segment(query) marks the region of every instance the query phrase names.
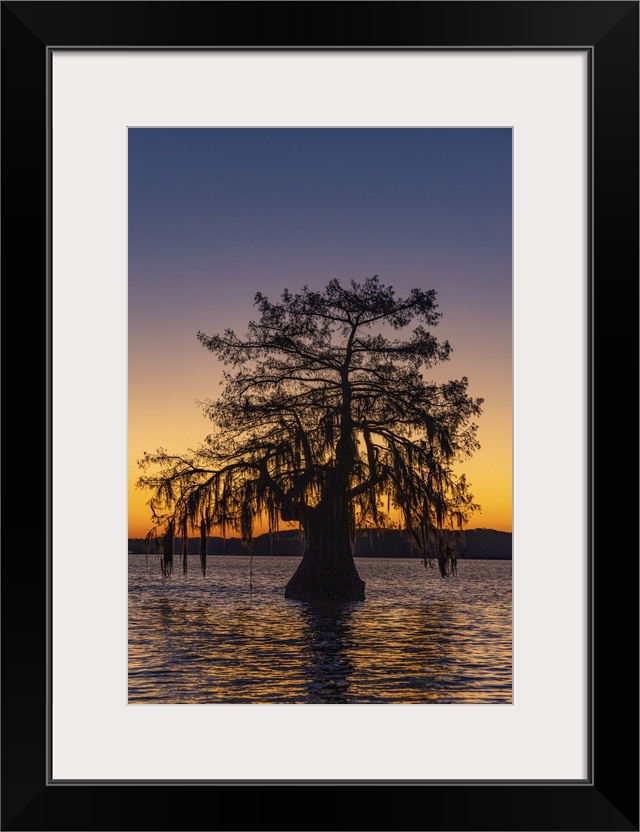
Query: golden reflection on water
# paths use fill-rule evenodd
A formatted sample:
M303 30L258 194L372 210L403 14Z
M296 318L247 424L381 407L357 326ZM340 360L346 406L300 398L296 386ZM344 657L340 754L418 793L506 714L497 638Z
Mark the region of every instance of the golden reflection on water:
M162 581L154 564L132 555L130 569L129 636L129 701L175 703L362 703L511 702L511 563L491 561L462 562L458 579L446 583L414 561L359 561L358 570L367 583L367 601L338 607L318 606L283 599L282 588L297 563L287 558L253 560L254 584L249 590L242 558L220 558L212 575Z

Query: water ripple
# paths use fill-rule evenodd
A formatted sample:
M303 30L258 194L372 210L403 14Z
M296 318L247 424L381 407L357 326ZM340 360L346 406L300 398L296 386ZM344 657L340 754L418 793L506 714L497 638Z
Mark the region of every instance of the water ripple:
M367 590L367 601L334 608L320 607L283 599L283 588L298 564L293 558L254 558L250 583L248 557L213 557L210 572L205 578L196 571L162 580L155 558L129 557L129 703L145 703L510 703L512 699L512 645L511 562L498 561L461 561L457 578L444 580L416 560L358 559L357 566Z

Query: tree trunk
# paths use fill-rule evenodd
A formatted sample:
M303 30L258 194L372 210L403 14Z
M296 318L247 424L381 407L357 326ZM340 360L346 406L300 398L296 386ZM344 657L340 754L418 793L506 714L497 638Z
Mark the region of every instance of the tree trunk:
M353 559L352 548L353 544L352 519L348 504L343 505L322 503L309 511L303 523L306 544L303 558L297 570L286 586L285 597L296 600L308 601L339 602L362 601L365 597L365 583L360 579Z
M349 497L349 484L350 476L357 453L353 437L353 424L351 414L352 389L349 380L349 367L352 343L357 329L353 327L342 372L342 403L340 409L340 434L335 451L335 467L324 480L321 502L313 508L305 506L300 518L305 535L306 546L302 561L285 589L285 597L305 601L340 602L363 601L365 597L365 583L360 579L353 559L354 525L353 512Z

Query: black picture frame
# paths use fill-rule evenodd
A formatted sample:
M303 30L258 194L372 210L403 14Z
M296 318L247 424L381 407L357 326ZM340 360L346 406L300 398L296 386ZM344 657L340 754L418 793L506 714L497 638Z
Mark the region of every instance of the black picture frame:
M2 2L3 245L2 256L11 347L5 351L9 394L5 400L5 518L2 566L2 830L197 830L201 829L284 830L638 830L638 548L637 544L638 214L638 2L482 2L54 2ZM449 782L251 782L227 784L164 782L55 783L49 780L50 639L49 596L51 489L50 175L48 161L50 121L49 59L53 47L101 49L120 48L409 48L586 49L590 55L591 113L589 206L591 227L590 298L589 528L590 662L588 777L584 782L533 781ZM91 459L69 460L81 479ZM569 489L578 485L557 461Z

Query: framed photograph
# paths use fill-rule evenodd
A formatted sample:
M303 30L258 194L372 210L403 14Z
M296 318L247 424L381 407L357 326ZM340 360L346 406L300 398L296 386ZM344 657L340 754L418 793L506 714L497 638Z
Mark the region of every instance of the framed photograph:
M610 510L628 503L629 391L616 403L614 364L637 376L638 239L638 3L177 3L4 3L3 8L4 276L45 340L46 477L39 492L22 460L11 461L10 501L30 541L34 511L47 519L37 547L5 546L3 829L638 829L637 560L627 521ZM355 559L358 569L329 591L310 566L285 577L290 608L332 593L353 605L346 618L305 613L298 623L259 613L261 605L236 606L196 577L206 567L264 604L293 560L259 549L287 529L302 528L309 563L324 525L313 520L343 467L354 507L344 521L365 531L371 555L404 527L433 571L425 585L394 570L394 591L408 596L455 568L459 537L420 535L434 524L415 512L417 503L461 513L465 488L415 492L423 446L407 447L382 419L408 378L417 403L418 381L397 363L412 350L447 360L445 338L460 352L451 375L469 377L469 386L428 388L471 423L486 399L488 458L469 471L487 517L467 526L513 533L513 556L490 588L473 581L480 596L502 591L481 647L467 648L484 607L427 593L422 601L395 602L397 626L377 593L375 559ZM349 342L361 352L349 418L360 455L326 456L340 444L326 415L336 346L296 365L304 350L328 337L315 318L342 310L338 328L353 324L352 310L377 299L408 344L360 333ZM201 419L193 398L214 398L219 377L209 351L232 364L226 385L244 384L241 415L204 406L218 428L250 416L261 426L273 401L246 392L276 379L280 457L264 456L265 436L228 434L177 460L155 449L171 442L171 426ZM138 523L126 450L135 461L149 450L146 485L159 496L178 493L212 462L243 477L155 502L158 554L136 554L150 524ZM424 669L425 639L434 645L441 684L417 682L397 660L414 634L413 654ZM254 366L235 335L252 317L262 363ZM220 558L215 537L226 524L248 549ZM434 322L431 289L437 290L443 342L434 343L416 324ZM394 357L394 372L376 397L380 353ZM443 420L428 465L449 459ZM362 615L366 603L388 622L383 639ZM489 483L507 483L507 520L492 513L501 499ZM287 396L318 388L323 392L288 410ZM415 305L391 310L388 283ZM355 813L335 812L345 790ZM274 377L286 365L296 388ZM171 595L188 585L189 603ZM217 673L201 675L203 655ZM198 316L207 305L213 329ZM495 403L507 400L502 423Z
M512 130L508 128L376 127L130 127L128 133L129 680L128 703L213 705L250 704L312 705L509 704L513 702L512 663ZM160 408L155 405L161 387L170 391ZM361 269L376 263L376 273L361 277ZM179 451L164 451L169 442L181 443ZM341 441L349 423L350 444Z

